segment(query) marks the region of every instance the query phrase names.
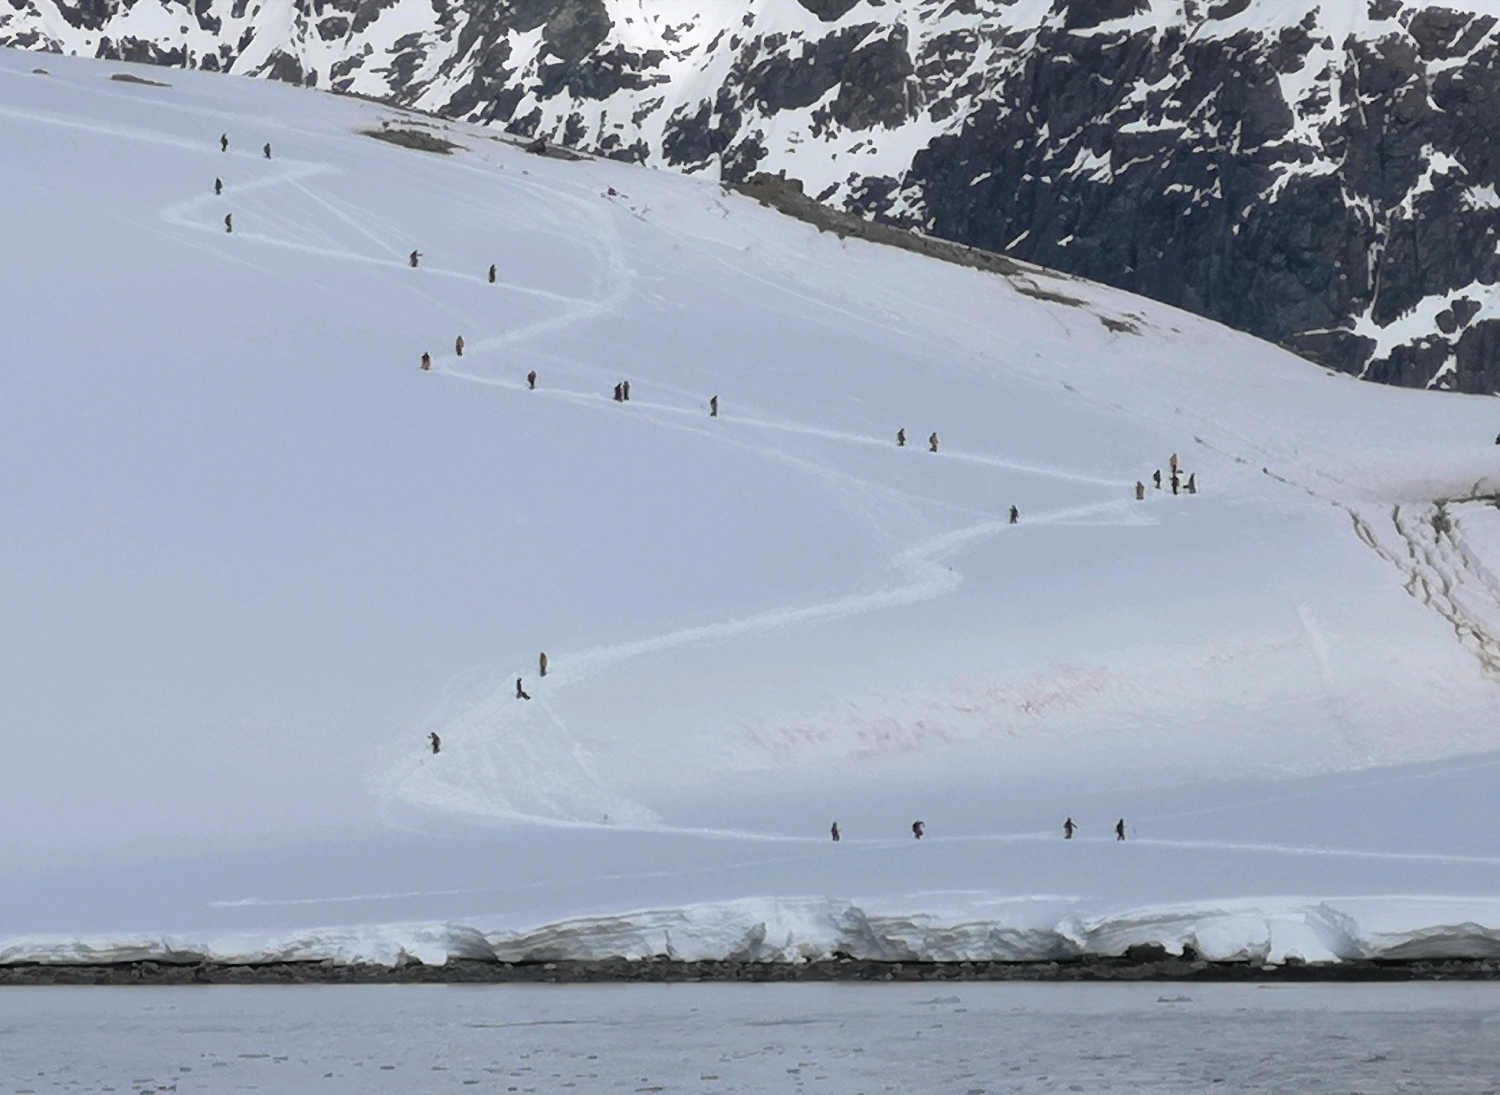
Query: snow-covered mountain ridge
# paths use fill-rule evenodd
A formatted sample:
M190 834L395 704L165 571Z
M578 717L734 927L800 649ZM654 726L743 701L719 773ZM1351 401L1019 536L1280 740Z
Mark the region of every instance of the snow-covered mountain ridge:
M650 163L741 180L758 171L785 172L825 202L1110 283L1209 316L1370 380L1480 392L1500 390L1500 158L1488 136L1500 125L1500 5L1487 0L485 0L14 0L0 15L0 44L250 74L366 95Z

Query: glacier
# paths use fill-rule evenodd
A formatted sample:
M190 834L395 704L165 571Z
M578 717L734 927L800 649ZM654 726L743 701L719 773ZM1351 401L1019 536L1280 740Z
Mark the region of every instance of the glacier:
M656 955L1050 957L1156 942L1245 961L1495 953L1494 772L1500 750L1500 451L1490 398L1369 386L1196 316L1035 266L994 274L815 230L710 181L602 159L535 156L502 134L353 98L217 75L0 50L6 382L1 408L0 657L8 784L0 812L0 961L114 961L147 956L226 960ZM424 129L457 146L444 156L369 138L382 127ZM1200 490L1193 495L1151 485L1175 453Z

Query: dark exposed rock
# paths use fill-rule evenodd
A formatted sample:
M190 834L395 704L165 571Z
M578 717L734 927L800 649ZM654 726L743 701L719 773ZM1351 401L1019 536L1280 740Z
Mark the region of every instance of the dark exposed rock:
M585 57L608 36L613 26L603 0L562 0L548 20L542 37L550 53L564 62L576 63Z
M914 67L907 46L906 29L898 27L889 37L866 43L853 52L840 71L840 91L833 104L833 116L839 123L852 130L861 130L880 125L890 128L897 127L915 113Z
M1054 9L1063 12L1064 27L1069 30L1091 28L1116 19L1122 19L1149 9L1149 0L1055 0Z
M1158 945L1145 945L1150 956L1113 958L1085 955L1062 961L947 961L943 962L871 960L836 951L832 957L803 962L761 961L727 957L719 960L685 961L664 956L648 959L607 958L583 961L560 958L513 963L479 959L453 959L433 967L413 960L391 966L313 961L231 964L203 961L145 961L107 965L23 964L0 965L0 985L58 985L133 986L225 984L441 984L524 983L543 984L681 982L936 982L1037 981L1053 982L1174 981L1265 983L1284 982L1389 982L1449 980L1492 981L1500 978L1500 962L1492 958L1373 960L1309 963L1291 957L1280 966L1248 961L1215 962L1170 956Z
M398 127L384 127L377 129L362 130L364 135L403 147L442 154L449 154L461 146L424 130Z
M109 77L113 81L160 88L170 87L171 85L167 83L143 78L130 73L122 72L113 74Z
M273 52L267 59L260 72L271 79L287 83L300 85L307 81L307 75L303 70L301 63L296 57L279 50Z
M855 7L861 0L797 0L803 7L814 14L821 20L827 22L836 21Z

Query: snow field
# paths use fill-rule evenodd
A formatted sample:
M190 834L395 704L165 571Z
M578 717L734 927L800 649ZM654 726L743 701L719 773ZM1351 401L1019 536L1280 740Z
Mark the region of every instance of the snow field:
M394 148L357 133L395 115L372 104L186 72L160 90L108 81L117 66L0 55L5 231L17 257L0 271L12 370L0 454L10 471L0 566L0 682L13 726L14 784L1 807L12 957L146 946L212 954L442 954L444 948L507 947L547 923L641 909L617 947L655 949L659 922L706 953L759 931L777 947L825 947L852 917L1018 930L1105 946L1180 919L1230 953L1344 955L1472 922L1483 940L1496 922L1487 901L1494 862L1453 846L1454 804L1434 795L1403 815L1419 846L1394 848L1360 820L1382 791L1270 840L1262 815L1205 838L1203 815L1147 822L1139 851L1104 842L1066 860L1051 841L1067 813L1096 837L1119 815L1150 817L1177 784L1212 814L1220 781L1316 779L1494 751L1497 705L1485 623L1500 606L1488 568L1496 533L1477 505L1421 565L1465 580L1462 596L1426 596L1408 564L1416 531L1385 515L1493 491L1495 418L1489 401L1365 387L1216 326L1122 294L1036 272L1025 281L1080 302L1041 301L1001 278L828 236L701 182L605 163L531 157L483 130L448 126L452 158ZM1202 493L1132 492L1174 451ZM881 929L918 953L939 953L926 927ZM1335 879L1303 862L1326 852L1355 864ZM107 880L110 906L79 908L75 895ZM1336 904L1379 895L1421 916ZM916 816L930 828L920 847L904 836Z

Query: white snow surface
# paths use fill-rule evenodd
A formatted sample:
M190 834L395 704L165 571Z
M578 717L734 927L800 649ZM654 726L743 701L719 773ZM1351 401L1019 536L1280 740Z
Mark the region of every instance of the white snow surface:
M111 81L130 66L3 52L0 63L5 398L0 401L0 662L8 783L0 811L0 962L173 955L441 961L446 954L553 955L1049 957L1151 941L1264 960L1497 952L1500 942L1493 778L1500 746L1500 524L1486 499L1500 486L1492 399L1368 386L1196 317L1042 270L1004 278L818 232L705 181L603 161L535 158L489 132L317 93L211 74L135 69L169 88ZM435 127L461 148L439 157L361 136L381 123ZM1194 496L1149 487L1174 451L1201 488Z

